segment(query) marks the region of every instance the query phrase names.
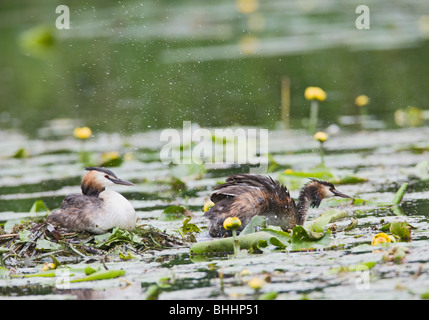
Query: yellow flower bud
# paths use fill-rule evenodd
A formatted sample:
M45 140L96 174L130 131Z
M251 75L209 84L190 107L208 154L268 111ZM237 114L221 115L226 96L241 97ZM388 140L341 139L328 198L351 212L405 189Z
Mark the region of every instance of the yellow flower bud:
M229 217L225 219L223 223L223 227L227 230L230 230L239 228L241 225L241 220L237 217Z
M318 87L307 87L305 91L304 95L307 100L316 100L323 101L325 100L327 96L326 92L322 89Z
M247 276L252 274L252 272L250 270L246 269L242 269L240 273L241 276Z
M51 270L56 268L56 265L53 263L49 263L45 262L42 268L42 271L46 271Z
M91 129L88 127L79 127L75 128L73 133L76 138L81 139L87 139L91 137L92 133Z
M371 245L375 246L376 245L381 243L385 243L396 242L396 240L393 236L385 234L386 233L379 233L375 235L374 236L372 240Z
M265 282L265 281L259 278L253 278L248 281L248 286L255 290L259 290L264 286Z
M316 140L320 142L324 142L328 139L328 135L326 133L319 131L314 134L313 139Z
M359 96L355 98L355 104L359 107L360 107L364 106L368 104L370 100L368 96L364 95L359 95Z
M214 203L212 201L208 201L204 204L203 211L206 212L210 209L210 208L214 206Z
M118 159L120 158L120 154L118 152L114 151L108 151L110 152L105 152L101 154L101 160L103 163L107 161L112 160Z

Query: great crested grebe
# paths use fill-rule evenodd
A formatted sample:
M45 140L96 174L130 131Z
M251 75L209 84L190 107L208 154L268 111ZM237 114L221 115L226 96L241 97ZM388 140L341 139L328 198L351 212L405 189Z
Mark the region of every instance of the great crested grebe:
M47 218L47 222L53 225L63 227L72 231L86 231L97 234L105 233L110 229L117 227L127 230L134 230L136 222L136 214L134 208L127 199L117 192L112 190L106 190L105 188L114 184L126 185L130 186L134 184L128 181L119 179L113 172L105 168L93 167L87 167L88 172L84 175L81 185L82 194L72 194L65 197L59 209L50 214Z
M352 198L336 190L333 184L328 182L312 179L300 189L298 205L291 197L286 187L269 177L251 174L236 174L228 177L225 183L214 188L213 192L210 199L215 204L203 215L209 219L209 234L213 237L221 237L232 232L223 229L223 221L229 217L238 217L242 223L239 232L245 227L254 216L258 215L265 216L268 225L274 225L279 226L285 231L292 228L296 225L302 225L305 221L308 209L311 207L318 207L323 199L328 197L337 196L345 198Z

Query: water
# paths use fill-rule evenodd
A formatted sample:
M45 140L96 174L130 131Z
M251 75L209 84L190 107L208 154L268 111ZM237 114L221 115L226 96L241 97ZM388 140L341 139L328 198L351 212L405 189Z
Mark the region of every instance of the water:
M44 217L45 213L31 213L30 209L36 200L42 200L50 210L56 209L67 194L80 191L79 183L84 171L83 157L89 155L93 165L101 165L105 152L116 151L124 162L112 169L119 177L136 183L133 187L114 187L134 205L141 224L151 225L178 237L182 221L162 221L157 218L170 205L185 205L194 215L191 221L202 229L197 241L207 241L207 224L202 209L213 187L231 173L248 172L249 166L198 167L168 166L161 162L160 151L165 143L160 138L162 128L181 128L185 120L206 128L240 125L269 129L270 175L285 182L295 200L305 179L294 179L284 174L285 169L308 172L319 164L318 144L305 130L310 105L302 96L306 87L317 84L328 92L328 99L322 103L318 128L329 132L324 163L337 175L352 174L366 178L366 182L337 186L343 193L369 200L388 203L404 181L410 183L403 201L398 208L371 205L353 206L345 202L326 201L308 214L310 221L330 207L339 207L347 211L347 218L336 222L338 232L332 232L330 245L322 250L303 252L267 251L235 258L223 256L197 260L189 256L189 243L174 248L136 253L133 259L123 261L116 255L104 262L98 257L58 257L66 266L83 269L87 264L102 268L125 269L124 278L70 284L69 290L57 289L55 278L11 278L0 276L0 298L73 299L116 298L145 299L151 285L161 287L159 299L178 299L255 298L254 291L246 283L255 277L265 280L261 293L277 292L279 299L345 299L416 299L429 290L428 235L429 184L424 165L429 153L427 113L423 110L417 123L395 122L395 111L412 105L424 109L427 101L428 65L427 1L414 1L406 4L383 1L371 4L371 30L357 30L354 25L356 3L271 1L261 2L246 14L232 1L219 1L214 4L202 4L189 1L162 2L150 1L105 2L94 4L76 0L70 5L72 30L51 30L55 43L42 50L27 47L19 41L25 32L45 23L52 25L56 18L54 1L22 5L1 2L0 7L0 35L2 42L0 66L0 225L6 229L8 221L34 216ZM393 247L370 247L371 240L383 224L399 219L413 225L412 241L398 243L409 251L399 263L383 260ZM280 82L286 75L291 81L290 130L283 130L279 123L281 118ZM52 262L47 253L43 259L15 266L19 274L39 272L44 262ZM359 110L352 101L360 94L369 95L368 116L362 125ZM81 142L72 136L73 128L84 125L92 127L93 137ZM368 273L335 270L369 262L378 262ZM358 225L350 231L342 231L352 217L358 218ZM21 148L23 157L14 157ZM179 184L172 177L181 179L184 185Z
M212 257L207 260L189 258L189 243L182 247L137 253L133 259L124 262L114 255L106 265L109 269L126 269L125 280L115 279L84 283L73 283L68 290L57 290L54 278L0 279L3 297L34 297L39 299L64 298L118 298L145 299L150 286L156 284L161 287L160 299L254 298L253 290L246 285L251 278L258 277L266 279L262 292L277 292L279 298L293 299L305 296L316 299L340 299L345 297L360 298L414 299L427 290L427 247L429 225L427 216L428 200L428 181L419 179L414 174L416 165L427 157L427 152L416 153L411 150L397 152L395 159L387 150L405 150L407 145L427 144L427 127L394 130L354 132L343 131L336 136L331 136L326 145L326 163L334 172L352 171L357 175L368 178L367 182L337 186L344 193L372 201L389 202L403 181L409 181L410 186L398 211L390 207L356 206L324 200L321 207L310 211L308 220L312 220L329 207L342 208L348 212L348 217L335 223L338 231L332 233L330 245L323 251L295 252L267 251L237 258L225 256ZM157 220L165 207L180 204L186 206L195 214L191 221L199 226L204 233L197 237L198 241L206 241L207 222L203 216L202 208L216 182L224 180L227 174L242 169L236 168L213 176L210 171L197 178L193 175L181 177L190 193L179 193L168 181L178 169L169 167L146 155L159 153L163 143L156 138L161 131L150 131L131 136L119 136L115 134L101 134L83 142L72 137L28 138L23 135L11 134L19 147L27 148L30 157L21 159L11 158L15 150L3 147L13 141L2 140L0 147L3 167L0 177L2 187L0 221L5 222L12 219L45 214L28 212L35 200L42 199L50 210L56 209L66 194L79 191L79 183L84 165L78 161L80 149L94 150L93 159L99 159L104 151L115 150L121 154L132 153L122 165L111 169L120 177L137 183L134 187L114 187L128 198L136 209L140 223L154 226L180 238L177 230L183 222ZM316 144L306 132L300 131L289 132L273 129L270 133L270 145L274 151L273 158L280 167L269 175L281 178L285 167L298 171L312 168L320 162L319 153L310 151ZM370 246L372 237L384 223L397 220L406 221L414 227L411 241L398 244L409 249L404 261L397 264L381 260L392 247L376 248ZM355 284L362 274L354 272L332 272L335 268L363 263L376 260L377 264L370 270L370 289L358 289ZM28 268L17 266L18 273L36 272L44 261L50 262L49 253L40 261L32 261ZM72 268L85 268L85 259L77 257L71 259L65 258L63 263ZM295 199L305 178L294 189L288 178L282 177ZM358 226L350 231L340 231L350 223L350 217L358 218ZM100 260L96 256L86 259L88 264L102 266ZM147 141L152 141L152 148L146 147L143 155L140 151ZM377 134L377 141L360 138ZM408 290L397 290L391 287L399 284ZM300 150L293 142L297 140L302 141ZM346 145L349 151L337 152Z
M233 1L219 1L214 4L203 4L191 1L160 2L148 1L107 2L90 4L85 1L75 1L70 7L71 30L54 29L56 2L47 0L40 4L28 3L24 6L12 3L0 3L2 49L0 62L1 106L0 120L3 127L17 127L34 134L48 119L73 118L81 125L85 124L96 130L128 134L150 129L181 126L183 121L190 121L205 126L256 125L274 129L281 118L280 84L283 76L291 79L291 102L290 121L295 128L302 127L302 119L308 117L309 107L303 96L306 87L317 85L327 91L328 97L320 114L323 126L339 122L339 116L360 114L353 102L356 96L366 93L371 99L370 114L385 120L385 126L395 126L391 112L409 106L424 107L428 98L425 85L429 81L426 59L429 53L427 23L428 4L423 0L405 4L380 1L371 5L371 30L358 30L355 26L357 1L345 3L339 1L311 2L270 0L262 2L245 12ZM22 44L22 34L41 25L48 25L52 30L53 44L39 50Z

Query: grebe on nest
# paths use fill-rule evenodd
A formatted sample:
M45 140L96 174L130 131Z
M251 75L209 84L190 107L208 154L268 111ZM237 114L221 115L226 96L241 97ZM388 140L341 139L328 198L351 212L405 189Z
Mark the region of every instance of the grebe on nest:
M97 234L105 233L110 229L117 227L127 230L134 230L136 222L136 214L134 209L128 200L116 191L104 189L107 187L116 184L132 186L134 184L128 181L119 179L113 172L105 168L93 167L84 168L89 171L83 177L81 185L82 194L72 194L65 197L59 209L50 214L47 218L47 222L55 226L60 226L73 231L86 231Z
M255 215L265 216L268 225L274 225L279 226L285 231L292 228L296 225L302 225L305 221L307 213L310 207L318 207L323 199L335 196L346 198L352 198L336 190L333 184L328 182L313 179L302 187L300 191L298 204L291 198L289 192L286 187L269 177L251 174L237 174L229 176L224 184L215 187L210 199L215 204L203 215L209 219L209 234L213 237L221 237L231 232L224 229L223 222L227 217L237 217L241 220L242 224L239 230L240 232L249 222Z

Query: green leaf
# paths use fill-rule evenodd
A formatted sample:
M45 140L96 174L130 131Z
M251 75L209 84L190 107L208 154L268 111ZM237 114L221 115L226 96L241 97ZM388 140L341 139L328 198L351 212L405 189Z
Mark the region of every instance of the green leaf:
M264 248L271 244L281 247L285 247L289 244L284 239L289 239L285 235L281 234L276 231L271 230L269 231L262 231L244 235L237 236L241 249L247 249L247 250ZM228 253L234 251L234 240L232 236L227 238L216 239L214 240L195 243L191 248L190 251L191 254L211 253Z
M258 298L258 300L273 300L277 298L278 294L278 292L269 292L261 294Z
M132 232L118 228L116 227L117 228L113 228L112 232L105 235L102 235L94 237L97 244L96 247L109 246L116 242L135 243L140 244L142 240L142 238L136 234Z
M335 220L337 220L343 218L347 216L347 212L342 210L333 209L329 209L320 215L319 217L312 221L306 224L306 228L311 232L319 233L323 232L323 231L327 224Z
M46 212L50 212L49 210L46 206L42 200L38 200L34 202L30 210L30 213Z
M49 251L57 250L62 249L62 245L49 241L45 239L38 239L36 242L36 250Z
M3 267L0 266L0 279L4 278L8 278L10 274L10 272L7 268Z
M191 219L191 217L189 217L184 219L183 224L181 228L181 230L184 234L189 233L195 232L198 233L202 231L199 228L199 227L192 223L189 223L189 222Z
M20 159L22 159L30 157L30 155L29 151L25 148L21 148L17 150L13 156L13 158Z
M125 270L107 270L103 271L98 271L87 276L83 278L70 280L71 283L79 282L92 281L97 280L110 279L125 275Z
M359 271L368 270L374 267L377 263L376 261L370 261L366 262L363 262L358 264L345 266L334 267L329 270L330 273L334 273L335 274L341 272L354 272Z
M4 231L8 234L12 233L14 227L17 225L21 224L24 220L20 219L11 219L6 221L3 227Z
M133 256L129 251L125 254L121 252L118 253L119 256L121 260L130 260L136 257L134 255Z
M15 277L18 278L22 277L24 278L41 277L56 277L56 275L55 271L42 271L44 272L29 274L23 274L25 275L19 274L11 274L11 277Z
M91 266L87 265L84 270L85 275L89 275L94 273L98 271L94 269Z
M146 300L157 300L161 292L161 288L158 285L154 284L149 287L146 293Z
M327 246L330 242L330 229L326 233L320 232L315 232L309 231L302 226L298 226L300 225L294 227L292 235L292 250L300 250L305 249L322 248Z
M19 232L19 240L22 242L29 242L30 240L30 235L32 234L31 231L27 230L23 230Z
M257 215L253 217L242 231L241 231L239 236L256 232L260 229L262 228L266 228L266 217Z
M351 220L350 224L345 227L344 231L348 231L354 228L358 225L358 220L356 218L352 217L351 216Z
M399 188L392 201L392 205L398 205L402 200L406 190L408 186L408 183L403 183L400 188Z
M401 240L403 240L407 241L411 239L411 227L406 221L402 222L398 221L394 221L390 223L389 231L394 235L398 236Z
M187 217L191 214L189 210L184 207L180 205L175 205L165 208L164 210L159 217L158 220L163 221L181 220L182 219Z

